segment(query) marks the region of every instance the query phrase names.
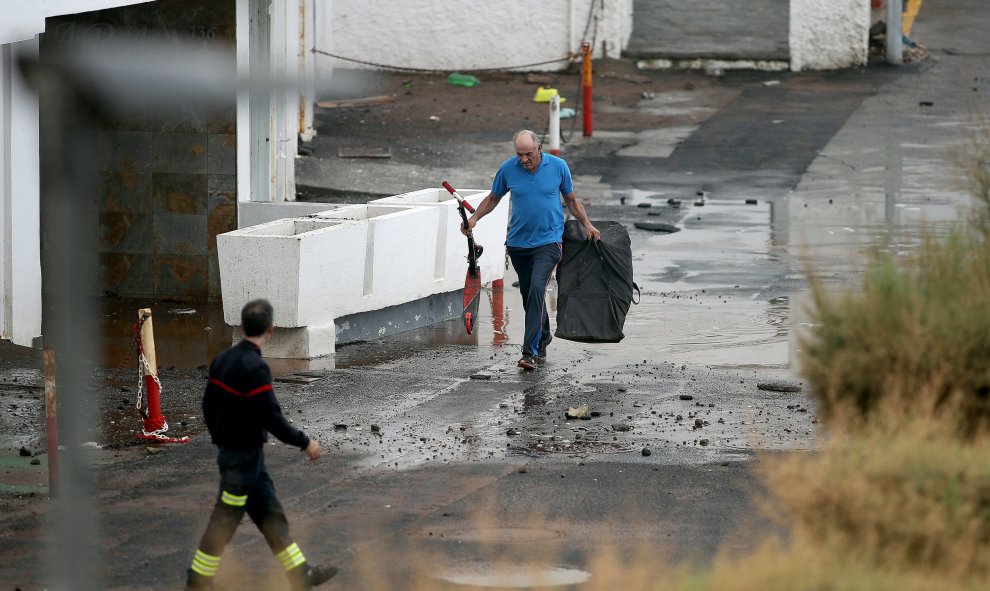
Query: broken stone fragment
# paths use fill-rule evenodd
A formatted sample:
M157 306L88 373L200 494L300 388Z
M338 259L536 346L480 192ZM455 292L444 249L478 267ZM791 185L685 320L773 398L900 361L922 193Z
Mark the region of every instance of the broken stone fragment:
M334 424L334 429L340 431L347 430L347 425L342 423L337 423L339 424Z
M801 385L789 382L777 381L773 381L771 382L762 382L757 384L758 389L767 391L784 392L798 392L802 391Z
M32 455L32 451L29 448L22 446L19 451L19 455L23 457L27 457Z
M381 429L379 425L375 424L371 424L370 427L371 431L376 433L380 432Z
M617 423L612 425L612 429L617 432L627 432L632 430L632 427L630 425L623 423Z
M693 396L688 394L683 394L679 395L679 400L685 400L685 401L689 400L693 400Z
M577 407L569 407L564 415L569 419L579 419L584 417L589 413L589 409L587 404L582 404Z
M649 448L643 448L641 452L641 455L645 457L649 456L653 453L652 452Z

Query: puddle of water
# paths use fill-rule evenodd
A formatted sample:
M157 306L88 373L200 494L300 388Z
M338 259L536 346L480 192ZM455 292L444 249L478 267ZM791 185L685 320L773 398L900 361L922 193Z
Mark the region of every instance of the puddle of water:
M139 309L152 308L157 361L159 368L195 369L199 366L209 364L214 356L231 345L232 331L223 320L222 304L218 302L164 302L123 298L104 298L99 301L100 319L99 331L101 344L100 357L96 360L100 365L110 368L137 368L133 327Z
M436 578L456 585L497 588L534 588L581 584L591 580L591 573L578 569L555 567L526 566L498 568L491 565L478 564L464 566L456 570L451 570L436 576Z

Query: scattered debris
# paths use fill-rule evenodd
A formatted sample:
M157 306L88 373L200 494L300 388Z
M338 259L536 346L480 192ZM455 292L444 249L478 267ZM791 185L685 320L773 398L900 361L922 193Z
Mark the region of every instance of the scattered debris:
M567 409L565 416L569 419L579 419L585 417L587 414L588 416L589 408L587 404L583 404L575 408L573 407Z
M392 103L396 101L396 95L392 95L382 95L360 98L336 100L337 101L317 101L317 107L326 109L362 107Z
M645 457L649 456L653 453L652 452L649 448L643 448L641 452L641 455Z
M680 400L693 400L693 396L689 394L682 394L678 396Z
M29 461L30 465L39 465L41 464L41 460L38 458L33 458L30 462Z
M708 446L710 442L709 441L709 440L705 438L700 440L699 443L702 446Z
M632 430L632 426L624 423L617 423L612 425L612 429L617 432L627 432Z
M778 381L772 382L762 382L757 384L758 389L767 391L782 392L801 392L802 388L801 385L788 382Z
M162 447L156 447L148 446L144 448L149 455L156 455L162 452L165 449Z
M470 379L475 380L489 380L493 379L491 374L481 373L471 374Z
M391 158L391 148L387 146L383 147L339 147L336 155L340 158Z
M780 80L767 80L769 81L764 81L763 84L765 86L775 86L780 84Z
M525 80L526 82L532 84L548 85L552 83L551 77L547 75L538 74L534 73L527 73Z
M334 424L334 429L338 431L343 431L347 430L348 426L346 424L340 423L336 423L338 424Z
M680 228L674 225L660 222L634 222L634 226L639 229L656 232L667 233L675 233L680 231Z
M745 202L746 205L756 205L758 204L758 200L754 199L746 199Z
M32 451L29 448L22 446L19 451L19 455L23 457L28 457L32 455Z
M647 202L637 203L637 207L642 208L648 208L652 206L652 204Z
M294 384L310 384L322 380L322 377L299 375L290 374L282 376L274 378L274 382L278 382Z
M476 77L472 75L457 73L456 72L450 74L447 79L448 84L456 86L460 86L470 88L480 85L480 80Z
M540 86L542 87L538 87L533 99L533 102L542 103L550 103L552 96L559 96L559 91L555 88L547 88ZM560 102L562 103L566 101L566 97L560 97Z
M506 435L509 436L513 436L521 434L521 430L517 428L511 428L506 431Z
M192 308L175 308L177 309L172 309L168 311L169 314L178 315L191 315L196 313L196 309Z

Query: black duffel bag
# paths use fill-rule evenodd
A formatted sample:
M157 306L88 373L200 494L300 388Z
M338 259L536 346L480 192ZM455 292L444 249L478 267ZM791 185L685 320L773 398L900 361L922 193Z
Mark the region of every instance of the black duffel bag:
M576 219L565 222L563 238L563 255L556 272L558 291L555 337L580 342L616 343L624 338L623 329L625 318L633 298L633 291L639 292L638 286L634 283L630 239L626 229L618 222L591 222L601 233L601 241L588 241L582 226Z

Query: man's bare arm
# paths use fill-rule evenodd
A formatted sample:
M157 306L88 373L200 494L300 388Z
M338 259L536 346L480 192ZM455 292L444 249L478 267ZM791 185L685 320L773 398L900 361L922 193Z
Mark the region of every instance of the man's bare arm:
M468 218L468 227L461 226L461 233L466 236L471 233L479 220L492 211L493 211L501 199L490 192L475 209L475 213Z
M601 235L598 229L592 225L581 202L577 200L574 191L564 196L564 200L570 212L583 226L588 239L600 240Z

